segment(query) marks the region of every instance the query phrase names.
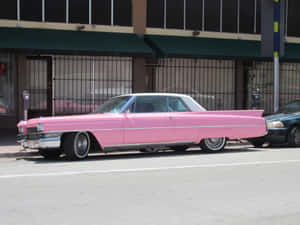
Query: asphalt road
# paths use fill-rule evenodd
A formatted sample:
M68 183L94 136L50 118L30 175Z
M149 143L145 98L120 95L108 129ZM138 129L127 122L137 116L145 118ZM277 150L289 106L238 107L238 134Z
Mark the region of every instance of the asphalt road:
M175 153L145 154L128 153L109 155L98 155L90 156L88 160L79 162L68 162L63 158L57 161L47 161L37 156L33 156L17 158L0 158L0 225L80 225L84 224L93 225L206 225L276 225L296 225L300 223L300 149L292 148L261 149L237 148L231 147L225 153L209 154L193 151L182 154Z

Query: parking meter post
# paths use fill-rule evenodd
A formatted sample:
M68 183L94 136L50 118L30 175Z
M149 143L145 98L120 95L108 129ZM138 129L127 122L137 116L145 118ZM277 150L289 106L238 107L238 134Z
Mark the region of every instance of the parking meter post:
M26 90L24 90L23 93L23 97L24 103L23 101L24 105L24 120L27 121L28 119L28 112L29 106L30 96L28 91Z

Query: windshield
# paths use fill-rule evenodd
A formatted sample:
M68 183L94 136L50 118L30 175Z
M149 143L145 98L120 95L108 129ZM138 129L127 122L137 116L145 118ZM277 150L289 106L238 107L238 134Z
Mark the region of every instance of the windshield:
M124 96L120 97L116 97L109 100L104 103L97 109L92 113L120 113L121 110L125 105L131 97L129 96Z
M300 112L300 100L298 100L293 102L292 102L286 105L279 109L279 112L282 113L293 113Z

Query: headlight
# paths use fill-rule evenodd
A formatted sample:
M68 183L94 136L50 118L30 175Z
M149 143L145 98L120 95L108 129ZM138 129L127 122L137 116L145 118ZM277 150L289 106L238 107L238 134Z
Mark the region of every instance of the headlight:
M272 122L267 122L267 128L269 129L280 128L284 128L284 124L282 122L278 121L274 121Z
M37 131L39 132L43 131L44 128L42 123L38 123L37 126Z
M18 128L18 132L21 134L24 133L24 126L19 126Z

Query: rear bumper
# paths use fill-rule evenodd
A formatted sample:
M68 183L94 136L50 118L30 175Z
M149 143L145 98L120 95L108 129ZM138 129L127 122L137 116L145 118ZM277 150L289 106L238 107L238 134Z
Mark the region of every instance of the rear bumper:
M21 134L17 135L17 142L21 144L24 148L35 149L43 149L60 148L61 146L61 135L63 134L57 133L37 133L33 135L32 134L28 135L25 135Z

